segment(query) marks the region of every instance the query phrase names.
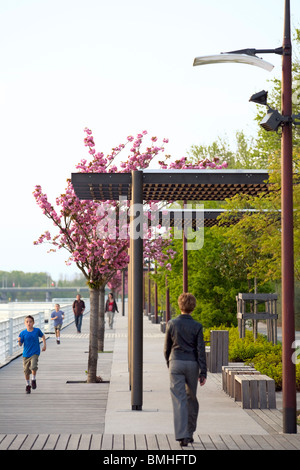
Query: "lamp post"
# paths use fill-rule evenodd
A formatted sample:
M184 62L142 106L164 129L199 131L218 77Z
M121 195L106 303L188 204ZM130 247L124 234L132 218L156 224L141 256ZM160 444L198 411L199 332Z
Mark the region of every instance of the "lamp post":
M294 295L293 220L293 196L292 163L293 148L292 141L292 122L288 120L283 124L282 131L281 156L281 183L282 245L281 249L282 253L282 333L283 351L282 355L283 367L283 432L288 433L297 433L296 414L296 389L295 366L292 360L293 351L292 346L295 340ZM292 114L292 50L290 30L290 0L285 0L284 34L283 43L282 72L282 115L289 118Z
M295 337L294 289L293 206L292 156L293 151L292 142L292 123L297 124L293 118L299 116L292 116L292 50L290 28L290 0L285 0L284 13L284 34L282 47L275 49L246 49L214 56L199 57L194 60L194 65L202 65L210 63L238 62L261 67L267 70L271 70L270 64L257 57L255 53L273 53L282 55L282 96L281 100L282 110L282 116L272 110L274 120L270 125L266 122L262 123L265 130L276 130L276 127L282 126L281 156L281 227L282 231L281 238L282 268L282 346L283 386L283 433L297 433L297 427L296 414L297 410L296 401L296 386L295 365L292 360ZM254 98L261 100L267 99L262 92Z

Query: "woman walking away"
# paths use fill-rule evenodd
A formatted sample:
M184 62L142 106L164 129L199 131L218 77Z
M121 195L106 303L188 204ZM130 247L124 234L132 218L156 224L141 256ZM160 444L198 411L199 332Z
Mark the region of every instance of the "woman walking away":
M118 312L118 308L116 302L114 298L113 293L109 293L108 298L106 302L105 311L107 313L108 319L108 323L111 330L113 327L114 318L115 312Z
M196 299L191 293L184 293L179 296L178 303L181 313L178 317L169 321L167 325L165 340L164 353L169 369L170 379L170 387L173 409L175 434L175 438L179 441L181 446L186 446L193 441L193 434L196 429L199 406L196 394L198 379L201 387L205 384L207 372L205 349L205 344L203 338L203 329L202 325L193 319L191 314L196 305Z

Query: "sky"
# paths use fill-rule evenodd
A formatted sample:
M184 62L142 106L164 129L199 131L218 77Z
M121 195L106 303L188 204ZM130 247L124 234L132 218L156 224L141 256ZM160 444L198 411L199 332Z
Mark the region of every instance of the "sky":
M220 137L228 140L233 149L236 131L243 131L248 136L256 135L257 123L253 121L258 108L248 100L252 94L271 87L270 79L281 78L281 57L273 54L262 57L274 65L272 73L246 64L218 64L193 67L194 57L247 48L274 48L282 46L283 30L284 0L132 0L0 0L0 47L1 63L0 86L0 153L1 157L0 212L0 271L48 272L55 281L61 278L71 279L74 274L79 272L76 266L66 266L67 252L46 253L51 247L46 245L34 246L33 242L46 230L57 232L37 205L32 194L35 185L40 184L52 203L64 191L67 181L79 160L90 157L83 143L85 126L93 131L97 152L110 153L112 148L126 141L127 136L147 130L150 136L170 139L165 151L175 159L186 156L192 145L208 145ZM300 28L300 0L291 0L292 28Z

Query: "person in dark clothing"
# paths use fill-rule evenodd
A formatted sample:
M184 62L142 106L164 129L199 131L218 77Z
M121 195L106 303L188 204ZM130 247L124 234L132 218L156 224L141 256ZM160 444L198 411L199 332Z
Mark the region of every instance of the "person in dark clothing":
M75 323L77 330L78 333L81 333L82 319L85 308L85 304L83 300L81 300L81 297L79 293L76 297L76 299L73 303L73 309L75 321Z
M105 308L105 313L107 313L109 326L111 330L113 328L114 316L114 315L117 310L118 313L118 308L116 302L114 298L113 293L109 293Z
M178 299L178 303L181 313L177 318L169 320L166 330L164 349L164 355L169 369L170 381L170 389L173 409L175 438L179 441L181 446L186 446L193 441L193 434L196 429L199 406L196 394L198 379L201 387L206 383L207 371L205 349L205 344L203 338L203 328L201 324L193 319L191 314L196 305L196 299L191 293L182 293Z

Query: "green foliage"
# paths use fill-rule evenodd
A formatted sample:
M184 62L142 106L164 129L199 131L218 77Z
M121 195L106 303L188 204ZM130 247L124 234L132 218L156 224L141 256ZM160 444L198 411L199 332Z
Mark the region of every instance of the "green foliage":
M269 376L275 380L276 387L277 391L282 389L282 352L281 345L273 346L273 350L269 350L263 351L254 357L251 362L258 371L265 375ZM297 387L300 391L300 381L298 381Z
M247 278L247 265L236 254L233 245L226 240L221 230L213 230L205 227L204 236L204 246L199 250L188 250L188 290L197 298L197 305L192 317L202 323L204 327L217 326L223 324L228 326L236 325L236 295L240 292L248 292L251 287ZM180 314L177 304L178 296L183 292L183 271L182 240L174 240L173 245L176 255L172 262L172 271L167 273L171 304L175 314ZM166 271L158 268L158 274L152 277L158 282L159 290L165 290L165 283ZM271 286L265 286L266 291L272 291Z
M45 272L39 272L27 273L20 271L15 270L10 272L4 271L0 271L0 280L1 284L5 287L12 287L14 282L15 287L44 287L48 285L52 282L51 276Z

